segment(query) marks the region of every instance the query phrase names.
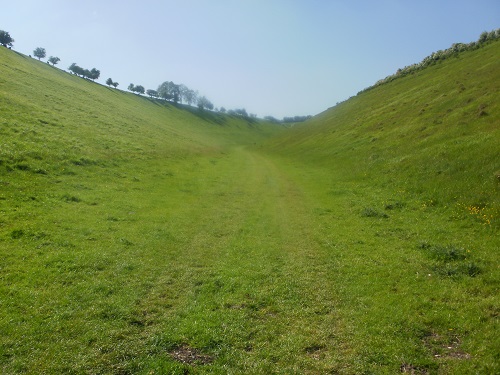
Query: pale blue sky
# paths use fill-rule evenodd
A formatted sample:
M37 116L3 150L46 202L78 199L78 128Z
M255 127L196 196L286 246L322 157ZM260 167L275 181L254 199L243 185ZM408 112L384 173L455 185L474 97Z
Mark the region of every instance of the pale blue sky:
M59 68L67 69L73 61L85 68L101 70L101 84L110 76L124 90L130 82L152 90L165 80L182 83L208 97L216 107L223 106L227 109L243 108L260 116L272 115L276 117L316 114L351 96L404 66L418 62L434 51L447 48L453 43L476 41L482 31L489 31L500 27L500 0L372 0L163 0L10 0L1 5L0 29L8 31L15 40L14 49L30 55L36 47L45 47L48 56L60 56Z

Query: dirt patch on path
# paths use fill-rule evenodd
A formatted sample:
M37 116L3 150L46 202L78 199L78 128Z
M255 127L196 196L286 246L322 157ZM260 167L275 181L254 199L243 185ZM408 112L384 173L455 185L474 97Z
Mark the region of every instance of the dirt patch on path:
M210 355L204 354L200 351L187 345L183 345L170 352L170 356L175 360L182 363L186 364L195 365L203 365L210 364L216 359Z

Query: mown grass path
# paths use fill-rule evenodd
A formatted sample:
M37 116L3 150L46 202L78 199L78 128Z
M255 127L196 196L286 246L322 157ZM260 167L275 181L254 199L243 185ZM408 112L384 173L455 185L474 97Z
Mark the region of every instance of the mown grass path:
M236 372L251 373L263 373L280 369L285 373L306 371L325 371L333 365L333 356L341 356L343 343L336 341L339 319L335 308L337 301L329 257L316 240L317 231L304 191L269 159L242 147L237 147L223 157L210 162L209 170L199 173L197 200L191 203L191 210L175 220L176 229L168 229L175 233L183 233L175 250L176 272L181 272L182 276L171 281L175 286L169 289L184 291L171 302L174 319L163 320L159 342L186 344L211 350L216 353L217 363ZM162 290L158 290L143 302L145 306L158 304L155 296L162 295ZM159 278L173 279L171 273L167 272Z

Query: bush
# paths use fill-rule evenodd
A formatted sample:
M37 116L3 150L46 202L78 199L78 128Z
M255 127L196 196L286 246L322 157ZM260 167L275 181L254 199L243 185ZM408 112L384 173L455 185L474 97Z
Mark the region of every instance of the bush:
M360 94L383 84L388 83L398 78L414 73L427 67L435 64L440 61L447 59L462 52L476 49L487 42L498 39L500 39L500 29L497 29L490 32L482 32L477 42L472 42L467 44L461 43L455 43L449 48L445 50L441 50L434 52L429 56L425 57L420 63L414 64L398 69L396 73L378 81L373 85L357 93Z

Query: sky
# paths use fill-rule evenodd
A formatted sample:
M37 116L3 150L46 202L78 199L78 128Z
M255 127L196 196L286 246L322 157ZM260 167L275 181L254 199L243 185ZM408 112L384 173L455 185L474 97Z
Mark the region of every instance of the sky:
M47 56L58 56L61 60L57 66L66 70L73 62L86 69L98 68L102 74L98 81L103 84L108 77L119 83L118 88L125 90L131 82L153 90L166 80L183 84L205 96L217 107L232 109L246 108L247 112L263 117L270 115L276 117L317 114L344 100L405 66L418 62L435 51L448 48L454 43L476 41L482 32L500 28L500 0L201 0L0 0L0 30L8 31L15 41L13 49L27 55L38 47L46 48Z

